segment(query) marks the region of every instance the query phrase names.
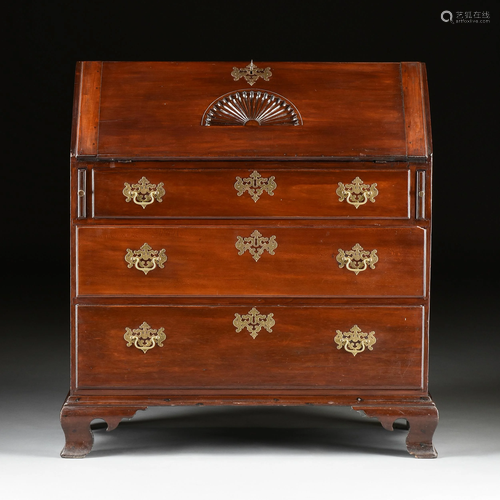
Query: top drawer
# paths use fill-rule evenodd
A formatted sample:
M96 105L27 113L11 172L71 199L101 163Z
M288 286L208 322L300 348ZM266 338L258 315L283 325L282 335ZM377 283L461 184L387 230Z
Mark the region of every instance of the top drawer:
M92 171L92 205L94 218L159 218L163 219L202 218L240 219L311 218L331 219L346 218L409 219L409 205L410 178L408 169L342 168L323 169L311 168L292 169L288 168L273 168L273 164L245 163L237 168L222 166L218 168L206 168L206 164L189 163L189 168L145 167L140 163L132 168L124 167L95 167Z

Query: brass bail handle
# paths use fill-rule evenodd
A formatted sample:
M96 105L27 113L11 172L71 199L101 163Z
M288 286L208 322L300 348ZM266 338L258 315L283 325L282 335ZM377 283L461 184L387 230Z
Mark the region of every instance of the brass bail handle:
M124 337L127 342L127 347L131 347L133 345L138 349L142 350L145 353L156 346L163 347L163 342L166 338L163 327L158 329L153 329L147 322L143 322L139 328L133 329L126 327Z
M167 260L166 251L165 249L157 250L153 250L151 246L146 243L144 243L139 250L133 250L128 248L126 252L125 259L128 268L134 267L142 272L146 275L157 267L164 268L164 264Z
M375 198L378 194L377 186L376 182L370 185L366 184L357 176L350 184L345 185L341 182L338 183L338 187L336 193L339 197L339 201L342 202L346 200L348 204L354 205L356 209L370 201L375 204Z
M336 330L337 335L334 339L338 346L337 349L344 349L355 356L359 353L363 352L366 348L373 350L372 346L376 343L375 332L373 331L368 333L364 332L356 325L354 325L349 332L343 332L340 330Z
M345 251L341 249L338 249L338 253L336 259L339 264L339 268L344 268L355 273L357 275L368 268L375 269L375 265L379 260L376 249L370 251L362 249L364 248L358 243L350 250Z
M124 188L122 192L125 197L125 201L128 202L132 201L144 209L149 205L151 205L155 200L160 203L163 201L162 198L165 194L164 183L153 184L144 176L135 184L124 183Z

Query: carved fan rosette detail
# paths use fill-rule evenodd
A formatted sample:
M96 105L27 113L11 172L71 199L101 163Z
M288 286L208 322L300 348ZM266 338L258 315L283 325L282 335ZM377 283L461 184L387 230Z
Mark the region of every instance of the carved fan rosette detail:
M281 95L263 90L240 90L223 95L212 103L204 113L201 124L203 126L244 126L248 124L259 125L288 125L297 126L303 124L300 113L292 103Z

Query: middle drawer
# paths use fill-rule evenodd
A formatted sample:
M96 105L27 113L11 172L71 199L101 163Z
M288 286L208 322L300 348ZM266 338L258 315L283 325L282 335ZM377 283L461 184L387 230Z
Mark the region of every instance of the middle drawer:
M155 227L123 226L77 227L77 295L196 296L281 296L368 297L423 297L425 288L424 262L426 230L419 227L358 227L354 228L336 227L208 226L159 226Z

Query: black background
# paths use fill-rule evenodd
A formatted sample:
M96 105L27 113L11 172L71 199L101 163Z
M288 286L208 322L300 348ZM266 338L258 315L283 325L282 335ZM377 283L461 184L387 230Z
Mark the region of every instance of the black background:
M478 318L477 326L498 321L498 283L500 262L499 225L500 184L496 180L499 167L498 86L499 67L497 51L500 14L497 1L385 3L291 1L249 2L124 2L65 2L20 2L4 12L7 25L4 29L3 100L7 132L0 168L3 211L2 224L2 318L22 324L27 317L46 323L57 317L69 320L69 151L75 62L79 60L180 60L273 61L422 61L427 64L434 145L434 209L432 283L432 342L443 345L459 334L463 314ZM440 17L442 11L489 11L490 24L445 24ZM40 346L41 351L54 343L68 344L69 328L57 329ZM500 345L495 338L489 338L488 346ZM440 334L439 327L445 323L449 326ZM463 337L476 333L462 330ZM8 354L5 343L1 349Z

